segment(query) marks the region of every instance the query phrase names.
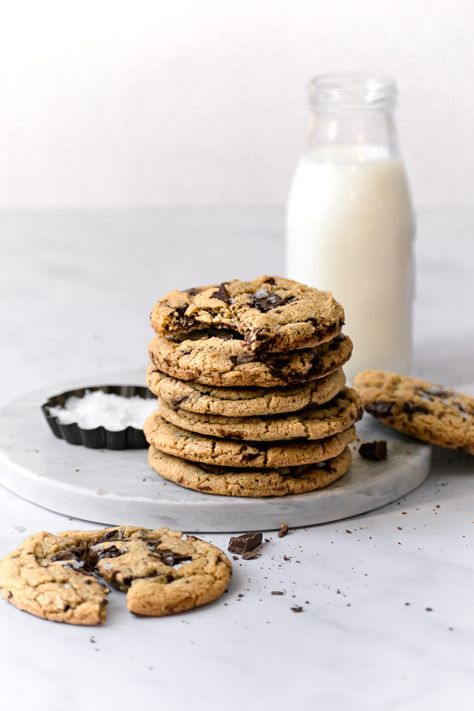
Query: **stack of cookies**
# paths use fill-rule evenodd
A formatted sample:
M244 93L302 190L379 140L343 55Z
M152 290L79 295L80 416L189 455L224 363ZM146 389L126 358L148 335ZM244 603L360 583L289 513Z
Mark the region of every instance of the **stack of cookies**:
M342 366L351 357L352 343L341 331L345 312L330 294L284 278L264 276L252 281L235 280L216 285L170 292L152 309L151 322L156 334L149 346L150 364L147 373L147 385L158 398L158 408L145 423L150 466L163 477L185 487L212 494L255 497L305 493L328 485L346 473L351 463L350 443L355 439L355 422L362 416L357 392L346 387Z

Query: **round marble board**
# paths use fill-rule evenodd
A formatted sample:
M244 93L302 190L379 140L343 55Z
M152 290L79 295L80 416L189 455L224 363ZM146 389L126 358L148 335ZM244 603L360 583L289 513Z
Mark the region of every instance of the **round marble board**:
M41 404L50 396L75 387L111 384L143 384L143 374L135 371L86 379L25 395L0 410L0 483L19 496L48 509L77 518L108 525L125 524L153 527L165 526L189 532L226 532L277 529L283 522L293 527L323 523L356 515L385 505L405 495L423 482L430 470L431 447L402 436L366 415L358 427L358 435L364 442L382 438L388 441L388 457L386 461L374 462L362 459L357 452L357 443L353 445L353 463L349 473L325 489L307 494L268 498L246 498L224 497L196 492L163 480L148 467L146 450L129 450L121 451L97 450L71 445L53 436L40 409Z

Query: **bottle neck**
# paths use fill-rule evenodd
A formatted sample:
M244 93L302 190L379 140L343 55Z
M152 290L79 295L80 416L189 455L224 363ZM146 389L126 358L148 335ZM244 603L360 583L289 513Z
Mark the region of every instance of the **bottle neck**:
M326 147L333 147L336 152L346 146L363 160L363 155L378 157L397 157L399 153L398 141L392 111L380 109L374 110L335 110L321 109L312 113L309 120L306 133L305 150L310 155L320 151Z
M373 152L392 157L398 155L398 144L393 114L397 96L396 83L391 78L349 73L320 75L313 78L308 84L308 102L311 113L306 135L306 151L310 154L334 148L334 153L343 151L343 147L361 155Z

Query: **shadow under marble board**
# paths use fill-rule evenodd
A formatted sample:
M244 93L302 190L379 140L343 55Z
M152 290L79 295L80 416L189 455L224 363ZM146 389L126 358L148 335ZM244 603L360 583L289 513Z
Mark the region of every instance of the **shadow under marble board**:
M153 527L165 526L188 532L229 532L278 529L284 522L292 527L320 524L349 517L381 507L407 494L423 482L430 470L431 447L402 436L365 416L357 428L361 440L385 439L388 443L389 459L379 462L366 461L357 452L357 444L353 448L354 461L349 473L325 489L302 495L259 499L226 497L204 494L183 488L162 479L148 467L146 450L127 450L123 451L95 450L69 444L53 436L39 407L50 396L73 387L100 385L106 383L143 385L144 376L139 370L83 379L32 393L19 398L0 410L0 483L19 496L40 506L68 516L106 525L126 524Z

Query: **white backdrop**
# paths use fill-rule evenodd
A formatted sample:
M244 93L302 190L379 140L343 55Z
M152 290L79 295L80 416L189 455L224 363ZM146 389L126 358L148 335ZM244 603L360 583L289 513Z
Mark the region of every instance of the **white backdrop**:
M315 73L337 70L375 71L396 76L401 90L399 129L417 205L474 204L474 182L472 175L474 96L474 5L472 0L148 0L84 0L75 3L70 0L0 0L0 207L169 205L184 204L283 204L300 148L305 118L304 89L307 79Z

